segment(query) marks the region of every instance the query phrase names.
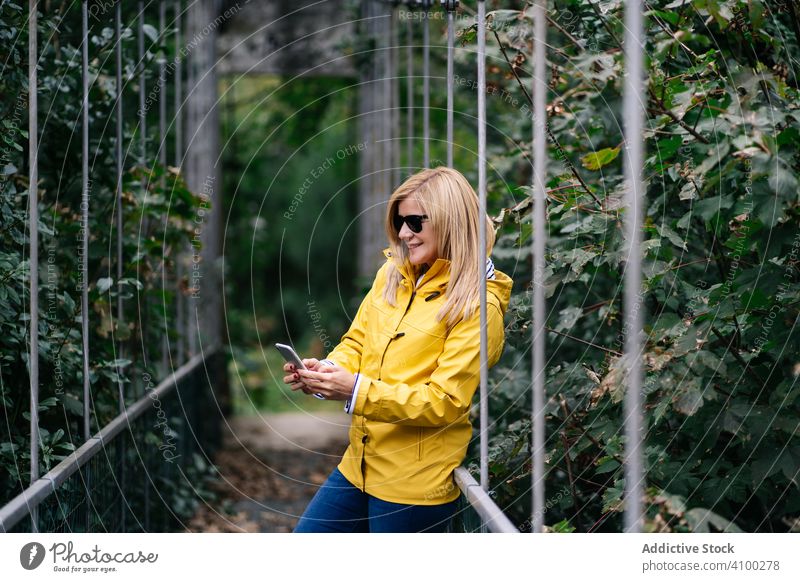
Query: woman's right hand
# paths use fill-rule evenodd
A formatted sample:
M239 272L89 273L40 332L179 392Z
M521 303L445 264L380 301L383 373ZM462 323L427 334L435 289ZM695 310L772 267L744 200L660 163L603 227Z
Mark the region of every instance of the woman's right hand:
M289 373L283 379L284 383L290 386L293 391L301 390L306 394L312 394L313 392L300 378L296 372L296 368L294 364L288 362L283 365L283 371ZM302 359L303 364L310 370L317 371L322 364L315 358Z

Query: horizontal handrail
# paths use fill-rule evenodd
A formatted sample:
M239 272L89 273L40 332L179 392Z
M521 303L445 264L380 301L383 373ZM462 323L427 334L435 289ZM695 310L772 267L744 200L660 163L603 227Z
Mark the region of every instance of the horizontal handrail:
M519 533L519 529L514 525L485 491L480 486L465 467L461 466L454 470L455 482L466 498L469 503L478 514L491 533Z
M27 488L0 509L0 532L6 533L51 494L72 475L102 449L104 445L112 440L151 406L153 401L167 396L177 385L182 380L201 366L206 358L213 356L217 348L212 349L194 356L185 364L158 384L154 389L143 396L111 421L102 429L47 473L35 481Z

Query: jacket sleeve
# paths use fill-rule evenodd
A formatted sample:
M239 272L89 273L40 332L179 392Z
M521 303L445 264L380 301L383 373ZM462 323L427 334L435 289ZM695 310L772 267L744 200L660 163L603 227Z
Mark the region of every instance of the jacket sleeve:
M419 384L390 384L363 376L354 407L354 414L359 414L370 420L403 424L412 426L435 427L451 424L468 414L472 403L472 398L480 380L480 315L477 310L469 320L462 320L453 327L445 340L442 353L437 361L437 365L428 382ZM504 344L504 326L502 313L496 305L488 304L487 309L487 340L489 367L493 366L500 357Z
M376 274L372 287L363 300L348 330L342 337L339 344L325 357L355 375L360 369L367 327L367 315L373 294L382 292L382 286L384 266Z

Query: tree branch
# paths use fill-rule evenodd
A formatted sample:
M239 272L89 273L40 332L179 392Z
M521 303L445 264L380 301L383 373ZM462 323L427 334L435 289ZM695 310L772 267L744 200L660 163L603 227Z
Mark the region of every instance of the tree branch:
M653 113L664 114L671 118L674 122L678 124L699 141L705 144L709 144L708 139L704 137L686 123L666 107L665 103L657 97L651 88L648 88L648 93L657 104L659 109L651 110Z
M563 161L573 175L585 191L595 202L602 210L603 206L601 202L589 188L574 166L567 157L563 149L551 131L548 123L543 123L546 134L550 140L560 153ZM533 105L532 97L526 89L517 73L516 68L511 62L501 41L497 32L493 30L493 33L503 56L522 91L529 103L532 111Z
M562 332L557 331L549 327L545 326L545 329L550 332L560 335L578 342L601 350L616 356L623 356L620 352L595 344L586 340L581 339Z
M761 387L765 386L765 382L751 366L746 362L744 360L733 345L733 339L727 343L726 348L741 365L744 366L744 370L750 373L758 382ZM717 327L712 326L712 331L723 343L727 341L716 328Z

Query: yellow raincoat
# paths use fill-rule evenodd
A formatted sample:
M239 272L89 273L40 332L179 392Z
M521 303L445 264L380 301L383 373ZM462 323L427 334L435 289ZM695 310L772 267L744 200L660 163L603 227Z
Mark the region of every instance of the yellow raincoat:
M437 321L436 316L444 303L451 261L437 258L417 286L411 274L401 267L404 279L398 289L396 307L391 307L382 297L386 268L392 257L386 249L387 263L380 268L348 331L327 358L354 374L360 373L361 379L349 431L349 445L338 468L350 482L368 494L386 501L405 504L436 505L454 501L460 493L453 479L453 470L463 462L472 433L469 415L472 399L480 379L480 316L478 308L469 320L458 320L448 335L444 321ZM501 354L504 344L504 315L509 301L512 279L496 269L494 279L487 279L487 329L489 366L495 365Z

